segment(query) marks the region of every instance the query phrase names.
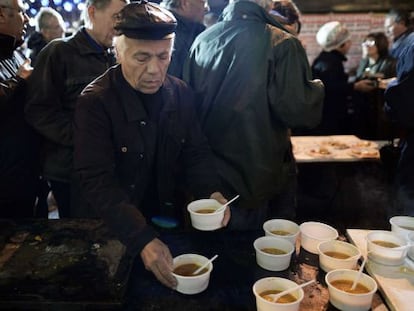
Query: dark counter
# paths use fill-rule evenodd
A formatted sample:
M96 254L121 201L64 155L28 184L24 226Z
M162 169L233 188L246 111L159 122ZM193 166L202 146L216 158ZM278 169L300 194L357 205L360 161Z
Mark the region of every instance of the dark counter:
M175 311L182 310L201 311L208 310L233 311L256 310L255 298L252 291L252 287L255 281L263 277L276 276L287 278L300 283L316 278L318 282L310 285L304 289L305 297L301 304L301 310L336 310L329 302L329 296L324 280L325 273L318 270L318 256L299 249L293 254L289 269L279 272L273 272L262 269L256 263L253 242L256 238L263 235L263 231L249 231L239 232L223 229L212 232L203 232L192 230L188 232L163 232L161 238L170 248L174 257L184 253L196 253L210 258L216 254L220 255L215 261L208 288L204 292L194 295L185 295L169 289L160 284L150 272L146 271L140 259L132 261L124 254L124 250L100 222L85 220L51 220L49 221L35 221L17 224L4 222L0 224L0 309L20 308L26 310L104 310L108 309L153 311L162 310ZM380 298L376 295L373 305L387 311ZM20 246L11 253L6 249L14 244ZM23 240L15 241L21 235L26 235ZM55 255L50 256L52 250Z

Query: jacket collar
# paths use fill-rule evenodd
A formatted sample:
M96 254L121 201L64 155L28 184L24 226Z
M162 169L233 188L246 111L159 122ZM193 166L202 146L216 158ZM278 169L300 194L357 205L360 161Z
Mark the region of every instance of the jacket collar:
M221 18L219 19L224 21L235 20L251 20L260 22L274 26L283 30L287 31L284 27L263 8L257 4L248 0L236 0L228 5L224 10Z
M116 86L117 92L120 99L120 102L124 109L126 116L128 122L131 122L148 119L148 115L137 93L129 84L125 79L122 73L121 69L121 65L117 65L113 68L114 72L113 80ZM171 82L168 76L160 90L163 101L163 105L162 112L166 112L175 111L176 107L173 100L173 91Z
M73 38L73 40L69 40L68 43L76 47L76 48L80 53L81 55L94 54L100 54L102 55L107 53L107 51L100 45L89 35L84 27L83 27L77 31L71 38Z
M15 50L16 41L14 37L0 33L0 59L7 59L12 58L14 50Z

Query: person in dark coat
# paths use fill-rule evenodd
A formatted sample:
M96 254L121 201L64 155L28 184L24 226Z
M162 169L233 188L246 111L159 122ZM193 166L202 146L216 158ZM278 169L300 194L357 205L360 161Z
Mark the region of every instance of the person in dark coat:
M172 12L177 21L177 28L175 32L176 34L174 42L174 48L170 65L168 69L168 73L181 79L182 77L184 63L188 55L191 46L195 38L206 28L203 24L204 16L208 10L206 0L162 0L161 5Z
M114 35L113 20L122 7L126 4L126 0L88 0L85 9L85 27L80 28L73 36L61 39L54 40L43 49L38 56L36 66L31 77L28 82L28 89L27 104L25 108L26 119L43 138L43 176L49 183L59 209L59 217L63 218L77 216L79 208L77 182L73 175L73 135L72 124L75 105L78 96L86 85L92 81L116 62L109 50Z
M24 110L27 79L33 71L29 66L30 62L16 50L23 42L29 18L25 11L23 2L19 0L0 0L0 218L12 217L10 218L33 217L39 177L39 166L37 136L24 119Z
M48 7L42 7L36 15L35 18L36 25L35 26L35 32L31 34L27 41L27 46L30 50L30 54L31 64L34 67L36 63L37 56L42 49L51 41L55 39L62 38L65 30L65 26L62 15L52 8Z
M223 203L227 202L219 192L220 186L215 170L210 149L202 133L195 114L193 94L188 86L181 80L167 74L172 51L176 21L170 12L153 3L141 1L129 4L120 12L115 27L120 33L115 40L115 47L119 65L112 68L86 87L79 98L75 112L74 133L74 164L81 183L82 192L89 205L90 213L102 218L117 235L131 256L140 256L146 268L154 273L158 280L168 287L176 287L176 281L172 274L172 257L168 248L158 237L157 231L184 225L182 221L182 207L175 204L176 189L185 184L188 191L196 198L214 198ZM227 224L231 213L227 208L222 226Z

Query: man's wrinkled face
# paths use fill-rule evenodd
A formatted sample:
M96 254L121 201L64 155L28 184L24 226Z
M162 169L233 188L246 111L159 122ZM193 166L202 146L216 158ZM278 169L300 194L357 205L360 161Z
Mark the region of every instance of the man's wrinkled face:
M122 36L117 39L115 44L118 61L121 65L123 75L132 88L146 94L153 94L157 92L163 84L166 76L168 67L170 63L172 50L174 39L172 38L157 40L141 40L133 39Z
M24 4L21 0L13 0L10 5L0 5L2 22L5 23L5 31L4 29L5 34L15 37L17 45L21 45L24 41L24 39L26 32L27 25L29 21L29 18L26 12Z
M89 14L95 39L99 42L98 43L107 48L112 46L113 39L116 33L114 29L116 18L119 12L126 4L125 2L118 0L112 0L108 6L104 8L100 9L95 8L91 6Z

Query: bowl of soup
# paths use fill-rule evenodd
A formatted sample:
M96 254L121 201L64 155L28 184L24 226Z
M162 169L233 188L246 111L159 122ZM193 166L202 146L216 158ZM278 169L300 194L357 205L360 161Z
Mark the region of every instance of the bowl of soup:
M403 264L408 250L408 245L407 240L396 234L395 232L387 231L376 230L368 233L366 238L367 242L368 258L380 264L394 266Z
M354 290L351 290L354 281L358 274L358 270L342 269L336 269L327 273L325 277L326 284L328 285L329 299L331 304L340 310L349 311L362 311L371 309L373 297L377 289L377 284L373 278L363 272Z
M293 254L294 248L293 244L287 240L282 238L271 236L264 236L257 238L254 242L254 246L256 254L256 261L258 265L264 269L271 271L281 271L285 270L289 267L292 254Z
M389 221L391 225L391 231L406 239L409 233L414 232L414 217L406 216L395 216L389 219Z
M339 269L355 269L357 265L358 260L361 256L360 250L355 246L349 243L336 240L332 240L319 243L317 248L319 253L319 265L323 271L328 272L332 270Z
M210 275L213 269L213 263L209 263L206 268L205 268L198 273L194 275L193 273L204 264L209 260L209 259L201 255L195 254L183 254L178 256L173 259L173 274L177 281L177 286L176 290L181 293L186 294L195 294L199 293L203 291L207 288L209 283Z
M263 228L266 236L274 236L278 237L283 238L289 241L293 244L295 244L300 232L299 225L292 221L284 219L272 219L267 221L263 224Z
M304 297L304 292L302 288L299 288L281 297L274 303L272 295L273 295L294 287L298 284L288 279L277 277L267 277L258 280L255 282L252 289L256 299L256 305L257 311L299 311L300 304Z
M320 242L334 240L338 239L338 233L336 229L326 224L319 222L305 222L300 225L301 239L301 246L307 251L314 254L318 254L318 250L317 247Z
M196 229L204 231L210 231L218 229L222 227L222 222L224 215L225 209L218 210L222 205L217 201L213 199L201 199L192 202L188 204L187 209L189 213L192 226Z

